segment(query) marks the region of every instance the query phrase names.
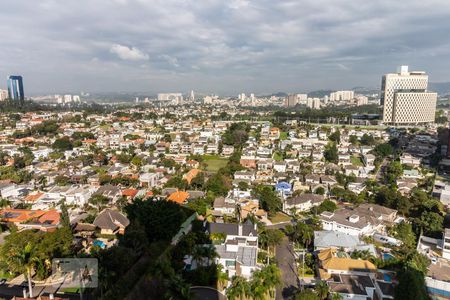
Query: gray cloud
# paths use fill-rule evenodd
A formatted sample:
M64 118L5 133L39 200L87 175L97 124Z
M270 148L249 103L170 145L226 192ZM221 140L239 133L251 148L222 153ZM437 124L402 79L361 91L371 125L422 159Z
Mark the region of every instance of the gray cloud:
M46 0L38 1L14 0L0 10L0 33L2 37L2 51L0 57L0 78L13 73L23 74L28 92L95 91L140 91L157 92L161 90L187 91L191 89L219 93L290 91L307 91L322 88L349 88L360 85L378 87L382 73L395 70L397 65L408 64L413 68L426 70L433 81L450 80L450 43L447 37L450 30L450 2L446 0L404 0L355 1L345 0L236 0L232 1L212 0L199 1L193 0L95 0ZM0 81L0 88L6 85Z
M110 49L110 52L115 54L120 58L123 60L139 61L140 60L148 60L149 56L138 49L134 47L129 47L118 44L113 44Z

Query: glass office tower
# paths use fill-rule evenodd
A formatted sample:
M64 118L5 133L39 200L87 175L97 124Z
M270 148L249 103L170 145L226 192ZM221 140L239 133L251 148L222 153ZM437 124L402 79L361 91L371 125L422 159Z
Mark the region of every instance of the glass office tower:
M9 98L13 100L17 100L24 101L24 96L23 81L22 76L19 76L13 75L8 77L7 85L8 87Z

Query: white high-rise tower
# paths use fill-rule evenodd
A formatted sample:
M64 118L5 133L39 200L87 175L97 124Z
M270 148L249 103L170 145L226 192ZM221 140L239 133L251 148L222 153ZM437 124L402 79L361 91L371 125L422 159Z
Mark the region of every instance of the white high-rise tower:
M423 125L434 122L436 108L437 94L432 92L427 92L428 82L428 76L425 72L419 71L408 72L408 66L401 66L397 73L393 73L385 74L382 79L381 94L381 103L383 106L383 123L387 125L395 125L406 126Z

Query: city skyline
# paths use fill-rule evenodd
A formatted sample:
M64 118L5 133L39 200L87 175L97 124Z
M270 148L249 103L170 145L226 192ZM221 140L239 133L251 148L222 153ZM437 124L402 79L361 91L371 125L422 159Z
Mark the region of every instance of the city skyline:
M120 0L91 3L87 1L43 1L32 3L20 0L2 8L0 30L4 38L2 55L0 59L0 75L21 74L27 81L27 94L68 91L119 92L148 91L153 93L175 91L187 92L193 90L230 95L245 91L261 94L279 91L296 92L324 89L349 89L356 86L379 88L381 75L403 64L429 73L431 82L450 81L448 74L450 45L445 36L450 27L448 20L450 5L447 1L435 1L426 4L419 1L408 1L408 5L387 1L362 6L346 1L286 1L280 2L239 0L227 2L217 1L200 2L190 1L134 1Z

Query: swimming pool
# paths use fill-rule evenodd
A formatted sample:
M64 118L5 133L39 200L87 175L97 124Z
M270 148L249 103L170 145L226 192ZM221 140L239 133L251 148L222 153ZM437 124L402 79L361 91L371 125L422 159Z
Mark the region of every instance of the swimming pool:
M391 275L387 274L383 274L384 281L388 282L392 282L392 279Z
M390 260L394 258L395 258L392 254L388 253L384 253L382 254L383 260Z
M98 246L102 248L102 249L106 248L106 245L103 241L97 240L96 239L93 243L94 246Z

